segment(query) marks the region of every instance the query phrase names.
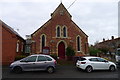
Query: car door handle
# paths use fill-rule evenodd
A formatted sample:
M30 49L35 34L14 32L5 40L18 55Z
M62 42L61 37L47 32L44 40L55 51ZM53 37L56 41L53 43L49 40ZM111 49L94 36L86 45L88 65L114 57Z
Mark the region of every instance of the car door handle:
M33 64L35 64L34 62Z
M46 63L48 62L43 62Z

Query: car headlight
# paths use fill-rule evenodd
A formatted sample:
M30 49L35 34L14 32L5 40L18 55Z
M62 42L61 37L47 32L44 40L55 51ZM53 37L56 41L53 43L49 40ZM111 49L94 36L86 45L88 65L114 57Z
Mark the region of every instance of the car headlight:
M13 67L14 63L12 63L11 62L10 67Z

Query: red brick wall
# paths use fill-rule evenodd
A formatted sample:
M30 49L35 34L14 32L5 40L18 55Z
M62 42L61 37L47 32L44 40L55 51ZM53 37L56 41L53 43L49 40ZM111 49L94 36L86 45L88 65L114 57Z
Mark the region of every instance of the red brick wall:
M16 40L15 35L14 35L6 30L5 28L2 28L2 54L3 52L2 56L2 60L3 64L7 64L13 61L15 56L16 50L15 51L16 47Z
M21 44L22 44L22 40L14 34L7 28L6 27L2 27L2 63L3 65L7 65L14 61L15 57L16 56L21 54L21 50L20 50L22 45ZM19 50L18 54L16 51L16 46L18 39L20 44Z

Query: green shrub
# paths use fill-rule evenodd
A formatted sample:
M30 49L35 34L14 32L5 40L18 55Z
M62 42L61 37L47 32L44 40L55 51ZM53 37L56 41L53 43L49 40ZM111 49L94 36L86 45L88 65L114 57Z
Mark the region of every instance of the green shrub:
M66 55L69 56L74 56L75 54L75 52L73 48L71 47L73 46L68 46L66 49Z
M75 55L75 52L73 48L71 47L73 46L68 46L66 49L67 60L69 61L73 60L73 56Z
M18 60L22 59L28 56L24 55L18 55L15 57L15 61Z
M98 53L102 52L98 49L93 47L89 47L89 51L91 56L97 56L97 52Z
M56 61L57 59L57 55L55 54L50 54L50 56L54 58Z

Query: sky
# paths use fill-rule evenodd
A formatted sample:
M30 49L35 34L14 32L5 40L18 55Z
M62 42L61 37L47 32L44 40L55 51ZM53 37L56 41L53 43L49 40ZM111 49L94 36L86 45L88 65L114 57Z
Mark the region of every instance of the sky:
M73 0L0 0L0 19L11 27L16 31L25 39L26 39L26 36L24 35L29 35L31 34L39 28L47 21L51 18L50 14L56 9L61 2L62 2L72 16L72 20L89 36L88 39L89 44L93 44L96 42L100 42L105 38L106 40L111 39L111 36L114 36L116 39L118 36L118 0L75 0L77 1ZM68 7L75 1L75 2L69 9Z

